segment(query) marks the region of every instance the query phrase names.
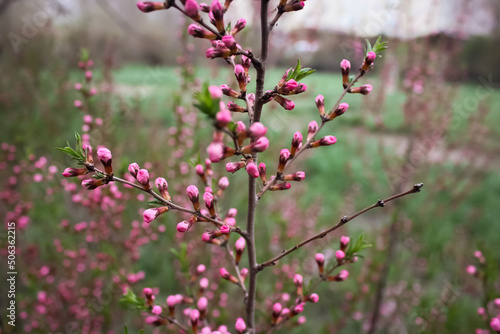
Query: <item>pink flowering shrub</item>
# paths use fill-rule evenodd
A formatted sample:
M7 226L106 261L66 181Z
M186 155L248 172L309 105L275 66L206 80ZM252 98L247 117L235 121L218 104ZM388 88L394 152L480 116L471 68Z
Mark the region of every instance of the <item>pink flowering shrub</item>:
M348 111L349 104L341 102L346 94L371 94L372 85L355 86L361 78L369 72L386 47L379 38L373 46L368 43L364 58L357 71L352 69L348 59L341 62L343 93L334 103L320 94L314 99L319 113L317 119L298 127L292 138L272 143L267 136L265 108L274 103L285 110L295 109L294 96L307 91L307 85L301 81L315 72L310 68L303 68L300 60L275 83L266 82L266 64L269 52L269 35L279 19L286 13L301 10L306 2L296 0L280 1L274 11L274 18L269 20L268 1L261 1L261 47L258 54L238 44L238 33L246 27L244 18L230 24L225 15L233 1L214 0L210 5L191 0L141 3L136 4L143 13L173 8L193 21L187 29L190 36L207 40L206 57L215 61L219 58L227 63L234 73L234 81L217 86L206 84L194 95L195 106L213 125L213 134L203 155L191 160L198 182L185 185L177 172L157 176L149 164L129 161L127 171L117 167L116 161L122 160L106 147L91 147L91 136L76 134L76 146L59 148L79 165L66 168L61 174L65 177L78 177L83 188L91 191L79 199L97 219L75 225L76 232L84 231L87 243L127 245L126 249L120 249L120 257L138 259L140 246L158 238L158 232L176 233L162 225L162 218L176 211L179 221L176 226L177 238L185 242L173 246L179 265L178 271L183 280L184 291L172 291L166 300L158 299L159 291L150 287L134 288L135 284L145 277L143 272L128 272L125 261L115 263L115 273L110 277L114 284L123 290L122 303L142 313L145 323L157 327L178 328L180 332L206 333L228 333L229 328L237 333L271 332L279 328L304 324L303 308L322 301L315 288L322 282L341 282L349 279L348 266L358 261L361 251L369 246L363 236L355 241L344 235L339 239L339 247L331 254L318 253L314 256L315 268L306 271L297 264L280 266L279 261L304 246L328 235L363 213L403 196L421 191L422 184L416 184L408 190L376 202L372 205L339 221L323 231L318 231L294 245L286 244L287 239L278 237L279 247L275 256L265 261L257 256L262 245L256 237L255 229L273 222L255 221L261 197L273 196L273 192L294 191L293 183L305 180L307 171L297 170L293 163L306 151L324 147L316 151L320 154L338 143L335 135L319 135L331 122ZM141 211L142 223L134 222L127 240L114 240L112 230L121 228L120 217L126 207L122 203L130 193L118 189L117 182L140 191L147 196L149 207ZM106 271L111 261L105 254L90 260L86 251L68 249L57 243L59 251L69 254L66 262L72 276L85 271L88 265L94 265L96 270ZM247 211L244 217L230 204L237 199L224 196L231 186L228 177L231 173L248 179L248 188L235 192L247 201ZM78 84L74 87L82 93L82 99L74 102L76 108L87 112L89 100L98 92L90 86L93 76L88 61L81 66L85 73L85 85ZM275 265L276 291L266 298L259 291L258 281L262 271ZM88 323L88 308L74 307L74 312L88 330L99 330L100 317L96 317ZM64 297L74 301L74 276L64 279ZM91 286L95 296L101 295L106 275L96 275ZM210 247L210 267L194 262L206 256L204 243ZM279 151L278 155L267 161L259 161L259 154L268 151ZM83 119L86 124L92 122L92 115L86 114ZM42 292L40 303L48 303L47 295ZM287 233L301 235L299 230L290 229ZM178 151L182 145L180 140L173 145ZM225 168L216 168L221 163Z

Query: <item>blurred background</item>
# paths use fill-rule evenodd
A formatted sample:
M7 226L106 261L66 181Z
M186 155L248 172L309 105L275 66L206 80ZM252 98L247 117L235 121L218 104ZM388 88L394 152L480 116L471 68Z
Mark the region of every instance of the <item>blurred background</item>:
M267 193L259 204L257 224L261 263L296 242L385 197L424 182L423 191L358 218L333 235L308 246L261 275L257 318L260 323L269 323L272 302L290 306L295 297L292 276L298 272L314 284L318 280L314 254L322 251L333 265L340 235L348 235L354 240L363 234L372 247L364 250L358 262L348 266L349 280L318 285L319 303L305 307L306 324L299 325L296 318L276 333L474 333L477 329L489 329L490 320L500 312L493 301L500 296L499 266L500 132L500 68L497 63L500 41L500 3L495 0L371 0L345 1L309 0L302 11L284 15L272 33L266 89L272 89L286 70L300 58L303 65L318 71L304 80L308 92L292 98L296 109L287 112L274 102L266 105L262 121L268 127L271 146L261 157L270 166L275 166L278 152L289 145L294 131L305 133L308 122L319 119L314 100L318 94L324 95L327 105L333 105L342 92L339 62L346 57L356 69L364 58L365 38L373 43L380 34L390 47L361 82L373 85L371 95L348 95L349 111L322 130L339 138L336 145L306 153L298 162L297 168L306 172L306 180L284 193ZM128 163L135 162L150 171L151 177L165 176L175 201L186 203L185 187L190 184L202 185L189 161L199 155L203 161L213 132L209 120L194 109L192 95L204 83L235 86L233 75L224 60L204 58L210 43L187 36L188 22L172 9L145 14L137 10L136 1L0 0L0 155L1 213L6 222L17 222L17 324L14 329L1 320L5 333L122 333L125 324L134 332L143 327L147 333L176 332L175 328L155 330L144 322L145 315L121 308L118 301L128 287L140 295L143 287L154 287L161 306L169 294L187 293L179 282L189 281L190 290L200 277L190 280L198 264L205 264L211 285L207 293L212 328L225 323L233 333L234 320L244 314L242 305L232 303L240 291L218 278L217 269L228 264L222 249L201 243L202 225L182 236L174 227L185 215L166 213L148 226L141 223L147 197L132 190L111 184L92 192L81 189L80 180L64 179L60 173L73 163L54 148L74 143L74 132L79 132L95 148L102 144L112 150L115 175L126 175ZM225 22L246 18L248 25L236 37L239 44L258 53L258 1L233 0ZM237 224L244 225L246 210L246 176L243 172L228 175L231 184L219 202L222 213L233 207L238 208ZM6 259L6 233L2 234L0 255ZM224 164L214 164L215 175L225 176ZM7 299L2 285L1 309L5 310ZM1 270L0 279L4 280L7 270ZM84 76L91 69L91 79Z

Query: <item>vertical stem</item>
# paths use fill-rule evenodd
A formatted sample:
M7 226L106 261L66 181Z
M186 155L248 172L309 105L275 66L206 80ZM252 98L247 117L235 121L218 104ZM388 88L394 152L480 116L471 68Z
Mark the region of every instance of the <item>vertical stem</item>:
M255 334L255 307L257 276L257 263L255 239L255 211L257 202L256 189L256 179L249 175L248 211L247 220L247 244L249 264L249 283L247 304L246 305L248 334ZM266 64L268 53L269 30L268 23L268 4L269 0L261 0L261 57L259 66L256 66L257 73L256 84L256 97L255 108L253 116L250 120L250 124L260 121L263 104L262 97L264 93L265 74L266 70ZM257 154L252 155L256 164L257 162Z

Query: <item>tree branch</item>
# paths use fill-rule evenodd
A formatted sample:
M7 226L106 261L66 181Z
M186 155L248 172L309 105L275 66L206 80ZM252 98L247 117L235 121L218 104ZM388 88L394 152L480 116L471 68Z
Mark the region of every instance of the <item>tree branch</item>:
M414 185L412 189L392 196L383 200L379 200L374 204L356 213L351 216L343 216L337 224L333 226L328 229L308 238L291 248L285 251L271 259L263 263L258 265L257 270L260 271L269 266L275 265L278 260L284 257L298 249L313 241L324 237L331 232L341 227L350 221L364 213L374 208L379 207L384 207L386 203L398 198L411 194L415 193L420 191L423 186L423 183L419 183Z

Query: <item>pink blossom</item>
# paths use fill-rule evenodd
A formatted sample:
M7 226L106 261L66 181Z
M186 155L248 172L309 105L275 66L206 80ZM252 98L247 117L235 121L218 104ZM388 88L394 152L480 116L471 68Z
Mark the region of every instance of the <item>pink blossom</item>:
M95 87L93 87L89 90L89 94L93 96L94 95L96 95L98 91L97 90Z
M246 170L249 175L255 178L258 178L259 176L259 174L257 166L254 162L251 162L246 165Z
M200 280L199 284L202 289L207 289L209 285L209 282L207 278L204 278L200 279Z
M83 105L82 101L80 100L75 100L74 102L74 106L77 108L81 108Z
M498 332L499 330L500 332L500 320L497 316L490 321L490 325L491 329Z
M218 185L220 189L225 190L229 185L229 181L227 177L221 177L221 179L219 181Z
M229 234L230 232L230 227L227 225L222 225L220 228L221 233L224 234Z
M133 163L128 166L128 170L129 172L134 178L137 177L137 173L139 172L140 168L138 164L137 163Z
M227 163L226 166L226 171L230 173L234 173L245 166L246 165L242 162L235 162L233 163Z
M342 281L347 279L349 275L349 272L346 270L342 270L338 275L339 279L342 280Z
M322 253L318 253L315 255L315 259L318 264L322 266L324 263L324 259L325 261L324 255Z
M303 278L300 274L296 274L294 277L294 284L298 287L302 286L303 282Z
M104 165L105 164L109 164L112 159L112 155L109 149L105 148L99 148L97 152L98 157Z
M209 156L209 159L213 162L218 162L223 159L224 155L224 145L220 142L212 142L207 148L207 152Z
M279 303L275 303L273 306L273 312L275 315L279 315L281 313L282 309L282 305Z
M211 234L207 232L206 232L202 234L202 241L207 242L209 242L211 239Z
M199 17L198 10L198 3L194 0L186 0L185 3L185 11L188 16L194 19L196 19Z
M191 185L187 187L187 194L191 201L193 202L197 202L199 198L199 192L197 187L193 185Z
M205 312L207 308L208 302L206 297L202 297L198 299L197 305L198 309L202 312Z
M366 61L369 65L370 64L376 59L376 53L372 51L368 52L368 53L366 57Z
M143 219L145 223L149 223L155 219L158 215L158 210L154 209L148 209L144 211L143 215Z
M226 279L226 278L230 276L229 272L224 268L222 268L224 267L220 268L219 273L221 277Z
M223 94L222 89L218 86L209 86L209 92L212 98L215 99L219 99L221 98Z
M475 266L471 265L470 265L468 266L467 266L466 270L468 274L472 275L476 274L477 270Z
M297 323L299 325L301 325L305 323L306 321L306 317L304 316L300 316L299 318L298 316Z
M317 303L319 300L319 296L315 293L311 294L308 298L310 302L311 301L313 303Z
M350 238L346 236L341 236L340 241L341 247L345 248L350 241Z
M266 135L267 131L267 129L263 124L259 122L255 122L249 127L248 132L249 137L253 139L257 139L262 137Z
M214 199L213 194L209 192L205 192L203 196L203 198L204 202L207 207L208 208L213 207L213 203Z
M246 330L246 326L245 321L241 318L236 319L235 328L238 332L242 333Z
M235 40L233 36L234 35L228 34L230 35L226 35L222 36L222 41L225 45L227 47L230 49L234 49L237 48L237 45Z
M246 245L246 242L244 238L242 237L241 237L236 241L235 246L236 250L241 253L243 252Z
M185 221L184 221L177 223L177 231L181 233L182 233L186 232L189 228L189 223Z
M141 184L145 186L149 185L149 174L148 170L144 169L140 169L137 174L137 181Z
M350 71L351 65L351 64L349 60L343 59L340 64L341 69L343 73L346 72L348 73L349 69Z
M205 265L201 264L197 266L197 273L199 274L203 274L201 273L205 272L206 268Z
M161 306L157 305L155 305L154 307L153 305L151 312L156 315L160 315L162 313L162 309Z
M335 254L337 261L341 261L342 260L345 258L345 253L341 250L337 250Z
M167 297L166 301L167 305L169 308L173 308L177 302L177 298L173 295L171 295Z
M80 83L76 83L74 87L76 90L80 90L82 88L82 84Z
M224 127L227 126L228 123L231 122L232 118L231 112L228 110L220 110L216 115L216 119L220 127Z

